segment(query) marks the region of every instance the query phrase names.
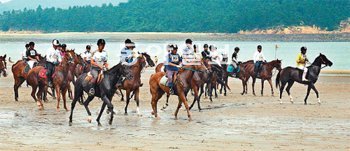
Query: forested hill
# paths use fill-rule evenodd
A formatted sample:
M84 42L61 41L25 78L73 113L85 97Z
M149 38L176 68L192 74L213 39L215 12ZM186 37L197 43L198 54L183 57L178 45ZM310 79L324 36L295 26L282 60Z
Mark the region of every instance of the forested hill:
M334 1L330 0L130 0L126 3L121 3L118 7L111 4L100 7L85 6L81 7L75 7L67 9L43 8L39 7L35 10L9 11L3 13L0 17L0 26L3 31L14 30L25 30L51 32L76 31L77 32L125 32L220 32L233 33L241 30L264 29L279 26L308 25L314 25L331 30L337 29L341 21L350 17L350 0L338 0Z

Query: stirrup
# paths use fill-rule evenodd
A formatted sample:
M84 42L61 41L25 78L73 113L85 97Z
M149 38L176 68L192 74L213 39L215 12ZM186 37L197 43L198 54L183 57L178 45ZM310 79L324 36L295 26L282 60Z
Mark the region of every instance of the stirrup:
M95 89L94 88L90 88L89 93L88 92L89 96L94 96L95 94Z

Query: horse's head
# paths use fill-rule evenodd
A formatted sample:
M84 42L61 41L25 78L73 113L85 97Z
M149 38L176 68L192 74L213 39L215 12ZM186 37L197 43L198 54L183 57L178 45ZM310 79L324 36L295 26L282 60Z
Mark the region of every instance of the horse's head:
M76 54L74 49L70 50L67 50L65 54L64 59L70 63L78 64L80 62L78 57L77 54Z
M317 60L319 60L322 66L322 64L323 64L327 66L332 66L333 64L326 56L321 53L320 54L316 59Z
M7 75L6 71L7 69L6 54L4 56L0 56L0 74L1 76L1 72L4 77L8 76Z
M277 60L272 61L273 65L276 69L280 71L281 69L282 71L282 60L277 59Z
M141 53L140 56L141 57L145 59L147 64L149 65L147 66L154 67L155 65L155 64L153 60L151 58L149 54L148 56L148 54L144 52L145 53Z

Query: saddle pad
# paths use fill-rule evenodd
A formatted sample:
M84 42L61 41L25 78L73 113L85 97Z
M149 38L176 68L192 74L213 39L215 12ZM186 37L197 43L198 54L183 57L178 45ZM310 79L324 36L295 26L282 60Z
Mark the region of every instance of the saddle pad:
M229 65L227 68L227 72L232 73L234 69L233 65Z
M39 72L39 77L42 78L47 79L47 74L46 76L47 69L41 69Z
M168 78L165 76L163 76L160 81L160 84L164 85L165 86L166 86L167 80Z

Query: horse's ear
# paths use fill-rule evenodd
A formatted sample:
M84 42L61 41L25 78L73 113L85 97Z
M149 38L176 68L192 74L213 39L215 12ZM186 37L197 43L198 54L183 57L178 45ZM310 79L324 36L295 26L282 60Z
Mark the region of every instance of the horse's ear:
M6 59L6 54L2 57L5 59Z

